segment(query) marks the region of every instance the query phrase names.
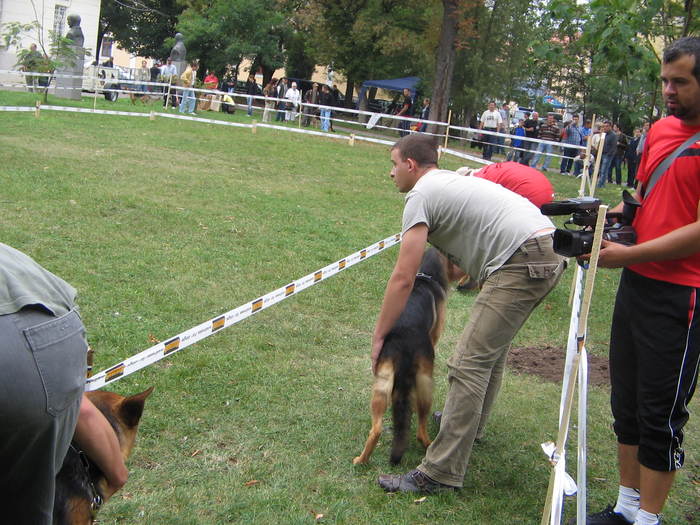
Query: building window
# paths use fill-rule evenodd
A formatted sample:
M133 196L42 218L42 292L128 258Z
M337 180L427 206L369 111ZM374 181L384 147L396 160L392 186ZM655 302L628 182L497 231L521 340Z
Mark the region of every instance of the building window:
M100 57L106 57L108 58L112 56L112 50L113 40L111 37L105 36L102 41L101 49L100 53Z
M65 26L67 7L60 5L55 5L53 30L55 35L59 37L65 36Z

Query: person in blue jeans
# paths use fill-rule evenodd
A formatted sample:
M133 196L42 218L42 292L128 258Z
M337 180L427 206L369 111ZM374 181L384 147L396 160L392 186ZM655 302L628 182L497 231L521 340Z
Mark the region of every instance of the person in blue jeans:
M561 137L561 132L556 124L553 114L548 114L546 122L539 127L539 137L541 140L554 141L560 141ZM551 160L551 153L553 148L552 144L540 142L537 147L537 151L530 165L530 166L538 170L537 165L541 156L544 156L544 159L541 170L544 171L548 171Z
M581 146L583 143L583 134L581 129L579 126L579 115L573 115L571 121L564 129L562 136L562 143L571 146ZM568 175L574 163L574 159L578 154L578 149L570 147L564 147L562 160L560 167L560 174L564 175Z
M179 108L179 112L182 113L195 114L196 100L194 89L194 83L196 79L196 72L198 68L198 63L192 62L183 73L180 78L182 84L185 88L182 95L182 99Z
M321 130L328 133L330 126L330 121L331 111L330 106L333 106L333 96L328 85L324 84L319 95L318 104L322 106L327 106L320 109Z

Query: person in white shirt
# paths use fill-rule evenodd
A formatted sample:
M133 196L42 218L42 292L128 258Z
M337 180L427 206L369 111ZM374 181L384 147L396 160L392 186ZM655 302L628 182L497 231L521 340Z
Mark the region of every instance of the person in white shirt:
M499 131L503 131L503 119L494 102L490 102L487 110L483 112L480 118L479 129L486 131L490 131L494 132ZM490 134L483 134L483 160L491 160L491 157L498 141L498 137Z
M290 101L287 104L287 109L285 113L285 120L289 121L295 119L297 114L298 109L301 102L301 93L297 87L297 82L292 82L290 89L286 93L285 98Z

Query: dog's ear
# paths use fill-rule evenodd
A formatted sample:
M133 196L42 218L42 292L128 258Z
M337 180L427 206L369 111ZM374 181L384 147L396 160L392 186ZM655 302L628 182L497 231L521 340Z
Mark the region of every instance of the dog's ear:
M119 409L120 415L124 422L126 424L130 427L135 427L138 423L142 415L143 410L146 398L151 394L155 387L151 387L146 390L138 394L124 398Z

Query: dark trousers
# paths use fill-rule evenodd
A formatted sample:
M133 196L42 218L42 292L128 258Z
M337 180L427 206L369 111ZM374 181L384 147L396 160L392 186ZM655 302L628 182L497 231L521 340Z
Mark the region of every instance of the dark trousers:
M498 141L498 137L491 135L483 134L483 140L484 144L483 155L482 155L484 160L490 160L496 148ZM485 131L496 131L496 128L484 128Z
M564 148L563 156L560 167L560 172L568 174L571 169L573 165L573 158L576 156L577 150L573 148Z
M608 174L608 182L610 183L614 182L612 181L613 169L615 172L615 183L620 186L622 178L622 166L623 158L615 153Z
M521 153L519 162L524 165L529 166L530 162L532 158L532 153L530 151L535 143L530 141L523 140L522 147L525 151L519 152Z
M635 156L628 159L627 163L628 167L627 186L630 187L634 187L635 185L636 174L639 163L640 157Z
M688 406L695 390L700 353L700 289L651 279L626 269L622 273L616 299L612 322L610 348L611 404L614 420L614 429L619 443L639 447L638 458L641 464L655 471L672 471L681 467L684 460L683 445L683 428L689 417Z

